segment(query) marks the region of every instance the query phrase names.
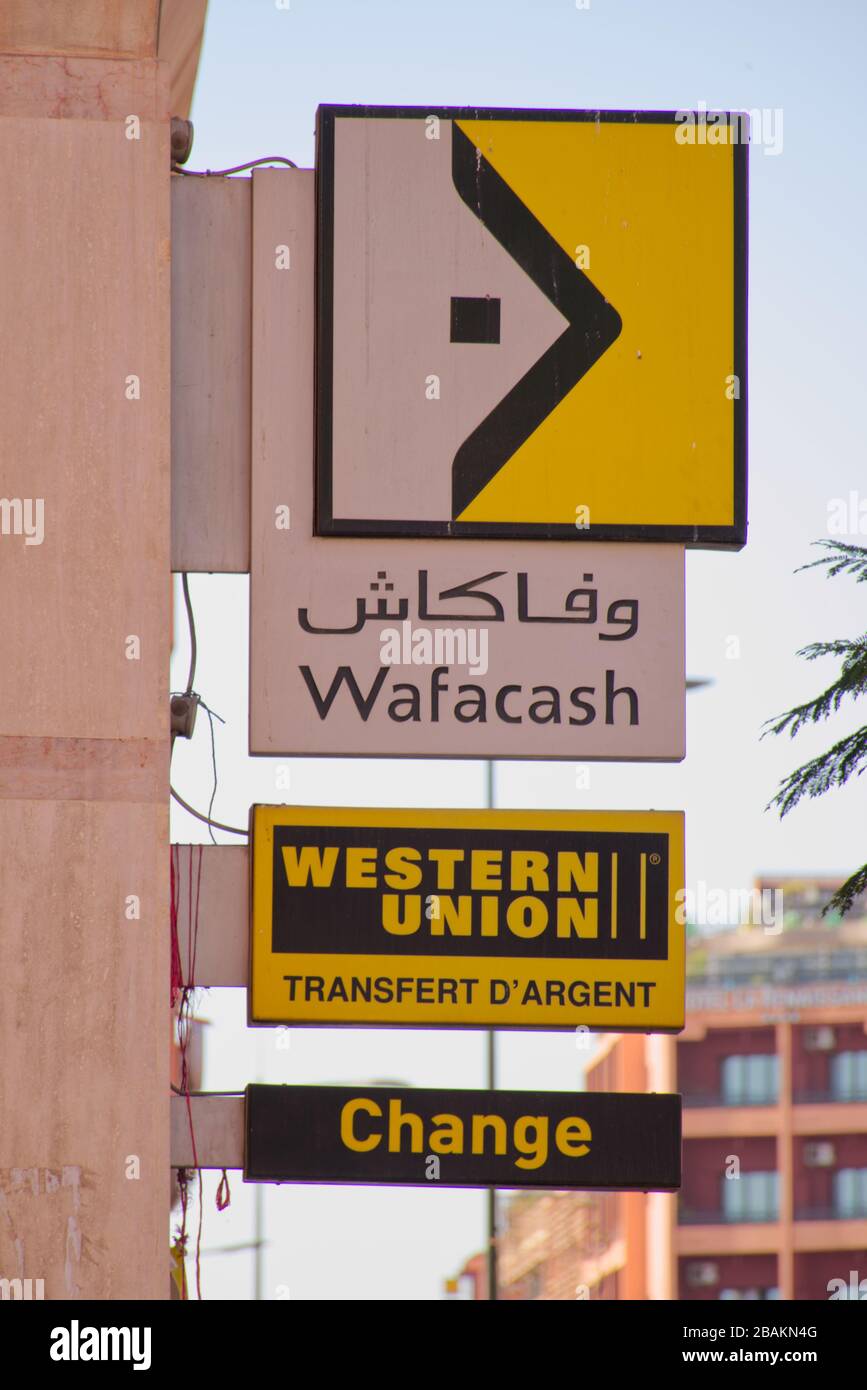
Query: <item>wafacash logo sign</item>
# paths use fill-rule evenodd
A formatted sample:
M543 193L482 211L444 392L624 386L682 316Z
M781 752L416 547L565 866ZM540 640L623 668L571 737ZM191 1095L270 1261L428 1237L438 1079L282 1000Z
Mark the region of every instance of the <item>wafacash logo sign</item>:
M328 718L334 706L368 721L380 705L391 722L436 722L449 717L463 724L486 723L490 718L511 726L524 723L588 726L600 715L607 725L640 723L639 693L629 684L619 684L614 665L604 670L604 694L595 683L563 688L553 682L530 684L500 680L483 685L448 679L453 666L482 677L489 673L489 631L507 621L506 592L499 596L496 581L508 577L505 571L492 571L440 592L436 602L474 604L486 610L484 622L475 627L427 626L433 614L428 571L418 571L417 624L410 617L410 599L393 594L395 586L384 569L371 584L372 597L359 597L347 606L347 622L331 625L312 615L308 607L297 610L300 630L314 636L353 636L362 632L368 622L400 619L400 625L379 629L379 671L365 671L365 662L339 664L329 679L304 663L298 668L320 721ZM520 571L515 575L514 612L517 624L577 626L589 630L597 640L608 643L630 642L639 631L639 598L617 597L601 601L592 571L562 597L560 610L547 611L532 602L528 572ZM427 681L393 680L388 686L389 667L432 666Z
M576 540L576 515L587 539L742 545L745 537L745 401L724 396L725 377L745 378L747 123L737 113L521 110L323 106L317 116L317 218L316 525L318 536ZM782 113L765 113L768 136L782 149ZM683 370L683 343L702 345Z
M77 1319L73 1319L69 1326L58 1326L52 1329L49 1353L51 1360L65 1362L130 1362L134 1370L149 1370L151 1365L151 1327L81 1326Z
M465 724L486 723L489 715L506 724L519 725L526 719L538 725L565 723L574 727L592 724L600 712L607 726L616 724L618 696L623 707L621 720L631 726L639 724L639 698L636 689L628 685L618 686L616 672L612 667L604 671L604 696L594 685L576 686L567 691L548 684L505 683L491 691L472 683L450 684L448 666L434 666L427 683L393 682L390 700L386 694L382 702L387 717L396 723L423 722L438 723L444 715ZM360 718L366 723L379 701L389 670L385 664L365 689L350 666L339 666L326 690L321 691L309 666L299 668L320 720L326 720L341 690Z
M683 549L679 547L593 547L590 557L577 559L571 546L506 545L502 542L429 543L420 556L415 541L393 541L386 566L366 557L374 542L308 540L290 531L292 574L271 585L255 609L252 632L251 749L258 752L430 756L677 758L683 757ZM258 735L264 721L270 732L263 747ZM292 604L278 596L285 580Z

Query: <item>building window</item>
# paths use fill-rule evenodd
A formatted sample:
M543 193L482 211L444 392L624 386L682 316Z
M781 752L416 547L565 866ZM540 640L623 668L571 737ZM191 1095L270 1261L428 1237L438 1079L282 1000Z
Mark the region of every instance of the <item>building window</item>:
M850 1101L867 1100L867 1050L857 1051L841 1052L831 1058L831 1091L835 1100Z
M774 1172L747 1172L736 1178L722 1180L722 1207L725 1220L735 1222L775 1221L778 1214L778 1174Z
M719 1301L749 1301L778 1300L780 1296L778 1287L774 1286L766 1288L732 1289L724 1289L720 1291Z
M773 1103L778 1099L779 1073L779 1058L774 1054L758 1054L753 1055L725 1057L722 1066L722 1094L724 1103L730 1105L755 1105Z
M846 1219L867 1217L867 1168L849 1168L839 1170L834 1176L834 1210L837 1217Z

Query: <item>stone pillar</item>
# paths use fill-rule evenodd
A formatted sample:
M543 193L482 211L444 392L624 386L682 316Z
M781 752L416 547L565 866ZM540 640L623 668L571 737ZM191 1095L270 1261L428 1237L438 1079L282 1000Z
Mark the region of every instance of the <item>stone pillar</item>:
M0 1278L43 1279L46 1299L159 1299L169 1293L169 1088L168 801L170 265L168 75L158 56L159 0L7 0L0 9L0 235L3 404L0 414L0 1194Z

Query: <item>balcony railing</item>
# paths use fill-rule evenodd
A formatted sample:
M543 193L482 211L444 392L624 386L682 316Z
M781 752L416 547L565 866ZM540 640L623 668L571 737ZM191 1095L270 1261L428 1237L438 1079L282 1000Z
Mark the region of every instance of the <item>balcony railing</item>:
M824 1088L797 1090L794 1094L795 1104L816 1103L846 1104L867 1102L867 1089L857 1093L842 1095L833 1091L829 1087Z
M681 1206L678 1215L678 1225L723 1225L775 1223L778 1219L778 1212L774 1209L756 1213L729 1214L719 1209L708 1211L692 1210Z
M796 1221L842 1221L863 1220L867 1219L867 1207L860 1211L842 1210L836 1207L827 1206L823 1207L797 1207L794 1214Z
M726 1108L772 1106L778 1103L779 1097L775 1094L734 1098L724 1095L720 1092L684 1092L682 1096L684 1108L706 1108L715 1107ZM826 1087L811 1089L800 1089L795 1092L793 1097L795 1104L867 1104L867 1091L845 1094L840 1094Z
M713 1107L730 1108L775 1106L778 1102L778 1094L769 1094L762 1096L756 1096L732 1098L719 1092L686 1092L681 1096L684 1108Z
M733 989L766 985L782 987L814 983L837 982L843 983L862 982L867 978L867 950L861 947L823 952L819 950L790 955L770 953L766 955L714 956L690 960L687 978L687 1005L691 990L713 988Z
M722 1225L774 1223L779 1219L776 1210L754 1213L728 1214L719 1209L701 1211L680 1207L678 1214L678 1224L687 1226L704 1225ZM794 1215L795 1221L840 1221L867 1220L867 1209L853 1211L840 1209L832 1206L800 1207L795 1209Z

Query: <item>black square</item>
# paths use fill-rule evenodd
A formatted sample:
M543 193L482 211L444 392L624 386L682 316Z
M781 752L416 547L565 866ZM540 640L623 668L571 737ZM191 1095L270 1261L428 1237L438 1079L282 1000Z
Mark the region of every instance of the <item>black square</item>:
M450 341L456 343L500 344L500 312L501 302L498 297L473 297L451 296L451 328Z

